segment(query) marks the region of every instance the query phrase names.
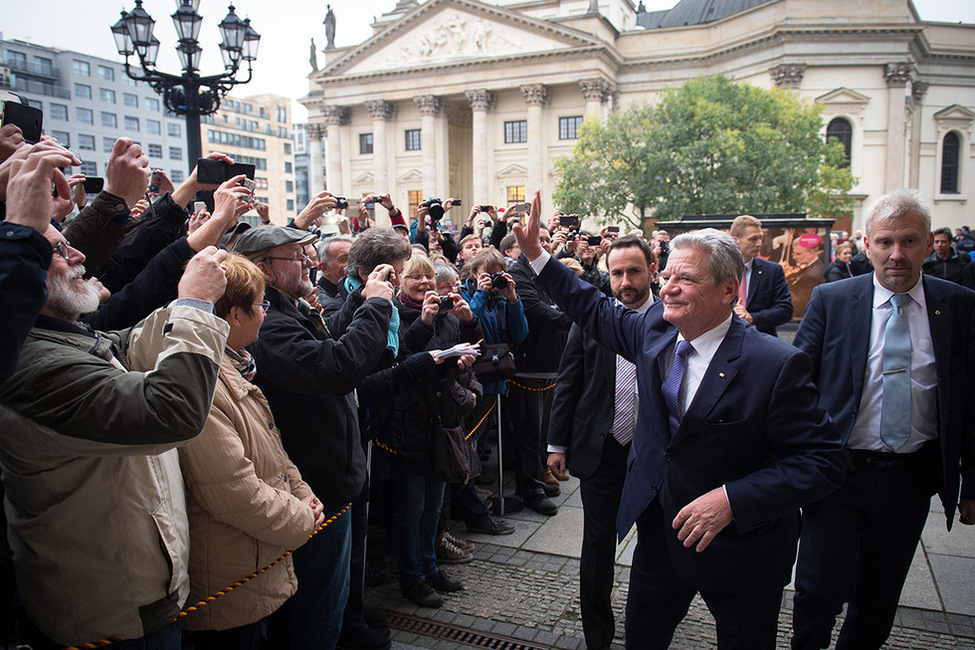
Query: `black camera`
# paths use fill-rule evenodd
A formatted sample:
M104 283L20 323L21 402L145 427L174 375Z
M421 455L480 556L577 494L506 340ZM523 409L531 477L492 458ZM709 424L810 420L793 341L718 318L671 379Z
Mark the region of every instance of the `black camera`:
M428 208L428 213L433 221L438 221L443 217L445 212L442 200L437 197L431 197L422 203L423 206Z
M496 272L490 275L492 285L495 289L502 290L507 289L509 285L509 281L502 272Z
M490 212L490 210L491 206L485 205L480 205L482 206L478 206L480 212L482 213L486 213Z
M661 240L659 243L661 252L665 254L669 253L669 242L665 240Z
M335 196L336 202L335 209L346 209L350 206L346 197L339 196Z
M448 311L454 308L454 303L453 298L448 295L439 295L438 298L440 302L440 309L443 311Z

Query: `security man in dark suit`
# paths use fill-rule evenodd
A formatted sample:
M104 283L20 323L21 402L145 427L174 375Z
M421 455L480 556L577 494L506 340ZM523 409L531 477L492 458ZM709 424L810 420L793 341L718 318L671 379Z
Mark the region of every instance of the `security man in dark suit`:
M615 571L616 532L615 525L626 472L626 458L636 425L637 387L635 365L601 346L574 324L571 329L559 369L548 435L548 465L555 473L565 473L566 465L581 482L580 489L584 510L584 521L580 575L581 613L584 633L588 648L608 648L614 639L615 623L611 603L611 595ZM612 293L621 304L640 313L645 313L655 301L650 289L656 258L646 241L636 235L627 235L615 241L608 249L607 258Z
M915 191L899 190L879 198L867 211L865 247L875 269L873 273L819 286L814 290L794 342L811 357L822 400L845 442L850 464L845 483L835 493L803 508L801 541L797 566L792 647L803 650L828 646L837 613L850 601L836 647L840 650L867 650L881 647L889 635L901 593L935 492L940 495L950 530L957 504L962 525L975 522L975 292L921 273L922 264L933 246L930 210Z
M636 522L639 534L630 576L626 621L627 647L643 650L667 649L694 596L699 592L716 619L719 649L773 650L783 589L790 579L798 539L799 507L826 496L842 482L845 470L839 435L820 404L807 355L749 326L732 312L744 262L731 235L711 229L683 234L673 240L660 291L661 300L642 315L624 308L546 254L538 240L541 200L536 191L527 226L514 229L523 253L537 275L533 281L555 298L570 317L601 344L636 364L639 391L638 414L617 521L617 534L623 538Z
M761 221L752 215L740 215L732 223L729 232L739 246L745 265L742 282L739 286L738 302L735 308L735 313L744 320L753 324L761 332L776 336L776 327L793 319L793 305L782 267L778 264L758 257L764 238Z

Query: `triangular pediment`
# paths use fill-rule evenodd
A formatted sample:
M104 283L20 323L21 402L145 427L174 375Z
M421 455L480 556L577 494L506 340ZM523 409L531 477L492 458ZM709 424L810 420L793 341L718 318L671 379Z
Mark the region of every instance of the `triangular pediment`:
M374 182L374 177L372 172L365 172L353 180L353 184L358 185L364 185L362 184L370 185Z
M970 121L975 120L975 112L972 111L958 104L954 104L935 113L934 117L939 120L945 120L949 119L954 120L961 120Z
M814 102L828 104L866 104L870 99L869 97L851 89L845 87L841 87L816 98Z
M583 32L547 21L528 17L517 12L471 0L429 0L324 69L318 77L353 76L381 73L386 71L468 64L479 61L570 50L605 45Z
M416 182L422 182L423 178L423 174L419 170L415 169L409 169L405 174L401 175L398 179L398 183L402 184Z
M527 176L527 168L518 164L512 164L496 173L496 178L500 179L509 178L523 178Z

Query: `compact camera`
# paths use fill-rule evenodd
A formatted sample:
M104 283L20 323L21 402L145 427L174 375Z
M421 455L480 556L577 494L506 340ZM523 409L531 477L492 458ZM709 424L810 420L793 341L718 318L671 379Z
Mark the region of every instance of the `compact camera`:
M438 297L440 304L440 309L443 311L448 311L454 308L454 303L453 298L448 295L440 295Z

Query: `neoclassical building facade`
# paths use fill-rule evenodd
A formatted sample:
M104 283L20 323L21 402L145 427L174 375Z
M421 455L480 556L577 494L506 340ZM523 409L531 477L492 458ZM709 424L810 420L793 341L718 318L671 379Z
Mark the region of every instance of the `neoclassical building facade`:
M784 87L823 107L823 131L845 143L854 176L855 213L840 226L859 227L866 204L881 194L897 187L916 187L934 206L935 226L975 225L968 197L975 189L972 136L975 113L975 25L922 22L908 0L683 0L669 11L649 12L627 0L503 0L492 4L475 0L400 0L393 10L373 22L374 35L355 47L325 50L325 64L309 77L310 93L300 100L309 110L311 190L326 186L320 172L324 161L328 190L353 198L370 192L391 192L398 206L412 205L429 196L462 198L464 205L513 203L541 188L546 213L555 207L549 198L558 181L554 159L572 152L580 122L656 98L660 91L701 75L720 74L761 87Z

